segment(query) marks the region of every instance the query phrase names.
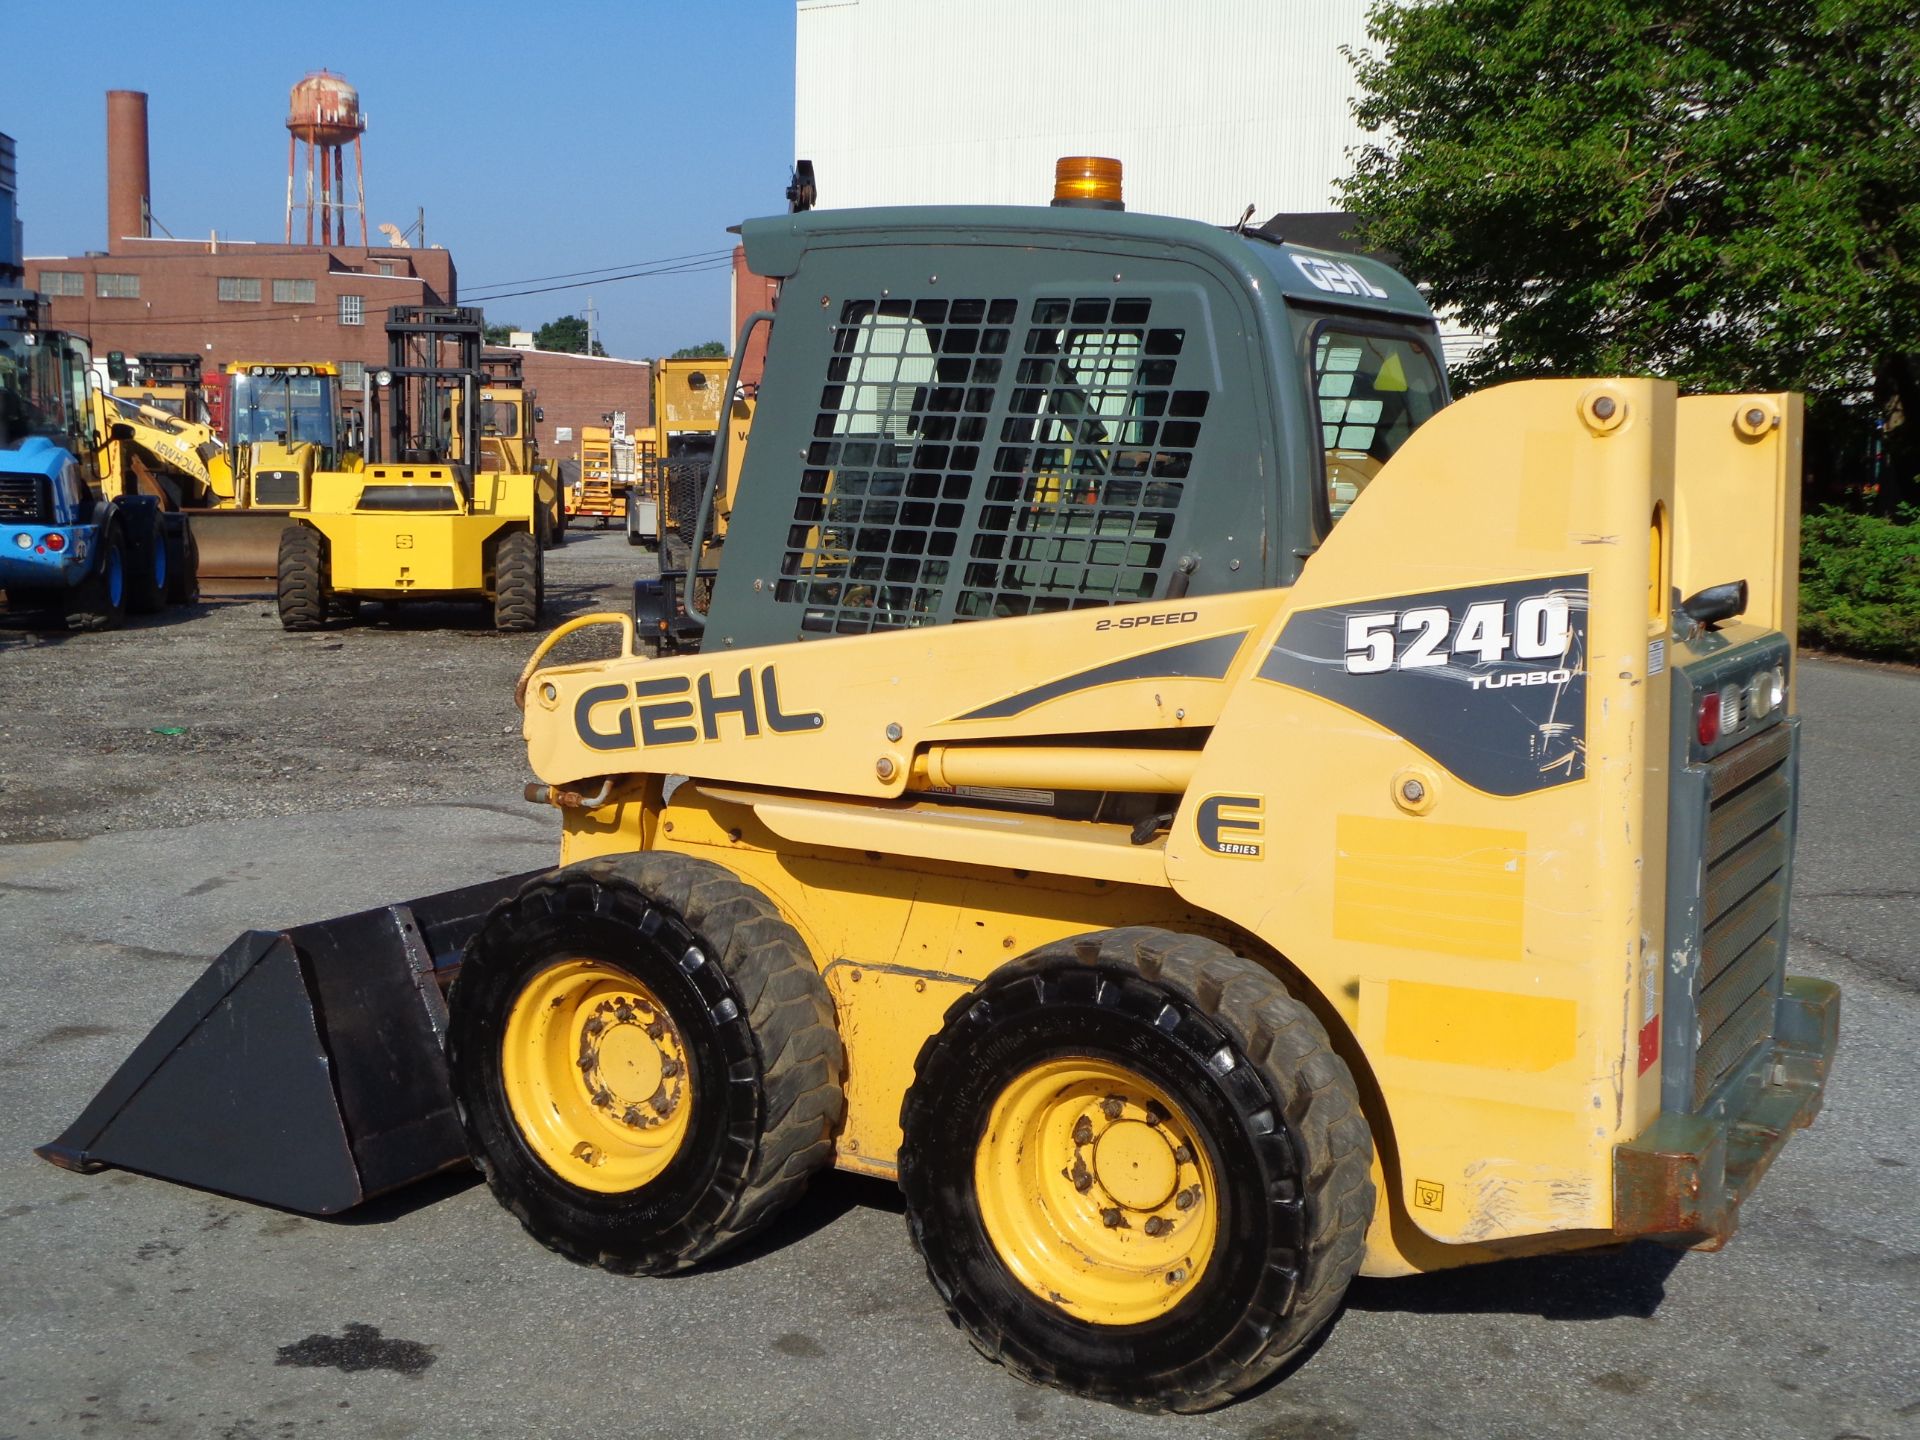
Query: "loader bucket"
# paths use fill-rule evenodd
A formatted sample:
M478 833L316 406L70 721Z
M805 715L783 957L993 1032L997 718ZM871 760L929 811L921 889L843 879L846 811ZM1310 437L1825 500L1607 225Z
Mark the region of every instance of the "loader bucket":
M235 940L176 1003L63 1135L35 1152L61 1167L88 1173L112 1166L309 1214L330 1214L467 1161L468 1150L455 1112L444 1056L445 997L465 945L491 909L539 872L532 872L280 931L249 931Z
M233 509L189 511L189 523L198 549L201 586L204 593L228 595L273 594L277 586L279 537L289 522L285 511Z

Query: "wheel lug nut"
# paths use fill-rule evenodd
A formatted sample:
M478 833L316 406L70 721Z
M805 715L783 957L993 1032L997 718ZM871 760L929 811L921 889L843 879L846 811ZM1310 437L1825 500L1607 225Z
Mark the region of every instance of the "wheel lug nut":
M1130 1228L1125 1218L1117 1207L1109 1207L1101 1211L1101 1217L1106 1228Z
M1143 1227L1146 1234L1150 1237L1159 1237L1172 1231L1174 1225L1171 1221L1159 1216L1153 1216L1148 1218Z
M1182 1144L1176 1147L1174 1154L1175 1161L1180 1164L1192 1164L1194 1157L1192 1149L1187 1144Z
M1175 1197L1174 1204L1178 1210L1185 1211L1191 1208L1197 1200L1197 1187L1180 1191Z
M1082 1115L1076 1122L1073 1128L1071 1137L1077 1146L1084 1146L1090 1144L1093 1138L1091 1123L1087 1116Z
M1123 1113L1124 1103L1122 1097L1115 1095L1109 1095L1102 1103L1102 1112L1108 1120L1118 1120Z
M1172 1284L1179 1284L1187 1278L1187 1271L1183 1268L1178 1268L1169 1272L1166 1277L1167 1283Z

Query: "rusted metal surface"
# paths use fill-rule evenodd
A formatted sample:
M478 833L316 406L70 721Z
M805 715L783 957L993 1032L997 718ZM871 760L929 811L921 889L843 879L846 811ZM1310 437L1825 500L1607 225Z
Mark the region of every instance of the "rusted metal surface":
M199 554L199 573L203 593L214 595L272 595L276 591L279 538L289 522L284 511L237 510L193 510L186 512Z
M1622 1238L1656 1238L1708 1249L1719 1248L1736 1230L1740 1203L1752 1192L1793 1131L1811 1123L1821 1107L1825 1080L1837 1047L1839 1023L1839 988L1824 980L1790 977L1778 1002L1771 1049L1715 1114L1690 1116L1666 1112L1635 1142L1615 1149L1613 1233Z

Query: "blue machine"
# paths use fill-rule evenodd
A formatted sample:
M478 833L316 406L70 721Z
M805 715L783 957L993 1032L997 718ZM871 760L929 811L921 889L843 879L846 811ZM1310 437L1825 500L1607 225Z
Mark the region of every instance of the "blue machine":
M12 139L0 134L0 585L11 609L60 611L72 629L104 629L119 624L125 613L191 601L197 593L191 544L182 516L165 510L159 497L135 492L103 496L101 459L116 437L100 434L91 394L91 360L83 340L39 326L40 296L26 289ZM125 465L112 467L125 491Z

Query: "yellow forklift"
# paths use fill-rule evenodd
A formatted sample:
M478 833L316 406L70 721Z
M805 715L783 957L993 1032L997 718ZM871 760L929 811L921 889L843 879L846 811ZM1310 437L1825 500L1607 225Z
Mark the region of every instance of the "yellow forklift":
M367 415L368 459L363 467L317 472L306 503L291 510L279 546L277 586L279 617L287 630L316 630L332 619L353 619L361 601L478 600L490 605L496 629L534 629L542 610L544 582L536 478L532 473L486 469L482 463L483 311L471 307L395 306L388 313L389 364L370 376Z
M127 367L119 351L108 356L113 378L111 396L163 411L179 419L212 425L204 390L201 355L191 353L139 353L132 367Z
M567 519L557 467L538 453L537 423L544 418L535 393L526 387L522 359L518 354L495 354L482 356L485 386L481 393L481 416L478 458L479 470L494 473L533 475L535 483L538 538L543 549L560 545Z

